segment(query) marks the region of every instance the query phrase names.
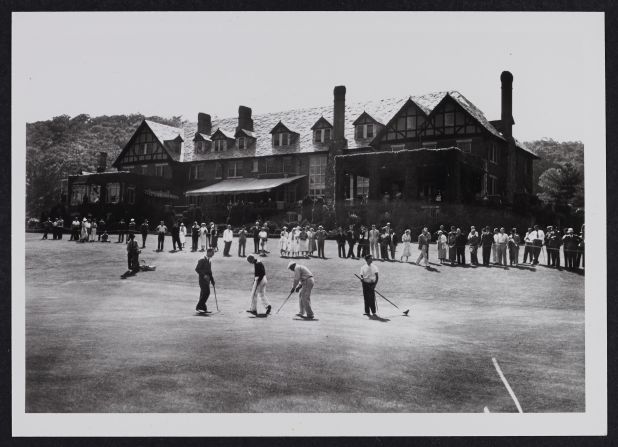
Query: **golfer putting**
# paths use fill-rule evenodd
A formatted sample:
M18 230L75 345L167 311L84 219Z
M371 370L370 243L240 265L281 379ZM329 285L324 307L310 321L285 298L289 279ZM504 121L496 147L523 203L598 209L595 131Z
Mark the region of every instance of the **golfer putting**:
M301 318L310 320L314 319L314 314L311 306L310 297L314 284L313 273L305 266L292 261L288 265L288 269L294 272L294 279L293 286L289 294L300 291L299 298L299 302L300 312L296 315Z
M272 307L265 295L265 289L267 282L265 268L262 262L252 255L248 255L247 261L254 266L254 281L252 289L250 308L247 312L256 316L258 315L257 308L257 300L258 296L263 305L266 309L266 315L270 314Z

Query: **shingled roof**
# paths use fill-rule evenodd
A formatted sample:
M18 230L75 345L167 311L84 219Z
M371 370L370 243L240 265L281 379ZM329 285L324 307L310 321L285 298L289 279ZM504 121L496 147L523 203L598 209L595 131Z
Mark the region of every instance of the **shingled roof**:
M239 150L234 147L222 152L195 153L193 145L193 141L197 128L197 123L186 122L181 129L161 125L168 136L175 131L184 131L184 144L179 160L184 162L266 156L286 154L327 152L328 144L314 142L312 128L321 117L333 123L333 105L323 107L305 108L253 116L254 130L251 135L257 140L248 148ZM348 143L347 150L367 148L372 139L356 139L353 123L364 111L381 124L387 124L410 99L428 116L440 102L448 95L459 104L489 132L498 138L505 139L502 135L487 119L482 111L457 91L444 91L424 95L385 99L345 104L345 127L344 134ZM299 137L293 140L290 146L272 147L272 136L270 132L279 122L299 133ZM213 130L212 135L219 128L228 136L235 134L228 129L235 129L238 125L238 117L220 119L215 116L212 120ZM522 145L518 144L521 149L533 155L533 153Z

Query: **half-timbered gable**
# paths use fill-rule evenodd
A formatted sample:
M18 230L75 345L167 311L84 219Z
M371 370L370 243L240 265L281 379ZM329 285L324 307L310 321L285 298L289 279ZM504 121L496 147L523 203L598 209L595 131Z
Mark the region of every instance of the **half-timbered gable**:
M426 120L426 124L419 129L419 136L423 138L433 137L434 138L455 137L478 136L482 131L482 127L474 117L455 100L451 95L447 93L439 104L435 107Z
M148 165L156 163L166 162L171 159L167 150L151 129L145 120L139 127L113 164L113 166L121 170L134 170L133 168L138 165Z
M380 137L382 141L391 142L402 142L418 138L421 130L425 125L427 114L410 98L399 112L387 123L385 127L380 133Z

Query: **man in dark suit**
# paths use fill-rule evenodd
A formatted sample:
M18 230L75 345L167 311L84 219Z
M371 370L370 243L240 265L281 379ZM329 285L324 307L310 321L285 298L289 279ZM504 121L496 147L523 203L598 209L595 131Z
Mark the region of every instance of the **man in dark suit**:
M256 221L254 226L250 228L254 243L254 253L259 254L260 250L259 246L260 242L259 232L261 231L261 227L259 223L259 221Z
M215 287L215 282L213 277L211 259L214 253L214 249L210 248L206 251L206 255L198 261L195 271L198 273L200 290L200 296L196 307L196 311L202 313L208 313L206 303L210 294L210 283Z

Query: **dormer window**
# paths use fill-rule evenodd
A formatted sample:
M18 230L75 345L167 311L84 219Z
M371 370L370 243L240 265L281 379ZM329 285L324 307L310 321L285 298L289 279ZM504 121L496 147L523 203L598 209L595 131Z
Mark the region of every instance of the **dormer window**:
M214 152L221 152L226 150L227 148L227 141L224 139L218 139L214 141L214 145L213 148Z
M321 129L318 129L314 130L314 142L317 143L324 143L330 141L331 137L331 129L329 128L325 128Z
M374 136L374 124L360 124L355 126L355 138L358 139L362 139L373 138Z
M290 143L290 134L286 132L281 132L283 133L277 133L273 134L273 147L288 146Z
M239 137L237 140L237 148L240 149L246 149L247 147L247 138L245 137Z

